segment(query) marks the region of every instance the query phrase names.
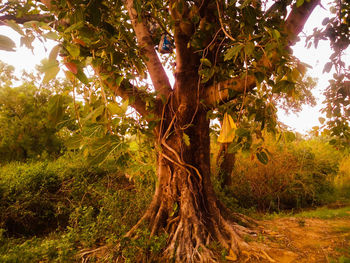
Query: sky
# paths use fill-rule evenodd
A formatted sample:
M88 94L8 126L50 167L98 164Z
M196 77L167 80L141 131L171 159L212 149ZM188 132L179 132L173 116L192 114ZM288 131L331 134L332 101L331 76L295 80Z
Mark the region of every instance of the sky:
M284 111L280 110L278 112L279 120L290 127L293 130L304 134L314 126L320 125L318 119L321 115L320 110L322 106L323 97L322 92L328 85L328 81L331 77L332 72L327 74L322 73L323 68L328 59L331 54L329 44L325 41L320 42L317 49L312 48L308 49L305 48L305 36L312 33L314 27L318 26L321 27L321 23L324 17L328 16L328 11L318 6L311 15L301 35L301 41L296 44L293 48L294 55L303 62L309 64L313 68L308 70L308 74L312 77L318 79L317 87L314 89L313 93L317 100L317 106L313 107L308 106L304 106L302 111L296 114L290 114L286 115ZM31 71L35 70L36 65L40 64L41 60L48 57L50 51L55 44L53 41L44 44L37 40L33 44L34 48L33 52L25 47L20 47L20 35L8 27L0 26L0 34L9 36L17 45L16 52L12 52L0 51L0 60L6 63L14 66L16 70L16 74L20 75L22 70ZM328 10L327 1L322 1L325 8Z
M278 115L280 120L296 131L304 134L315 126L319 126L320 124L318 118L323 116L320 112L322 106L322 102L324 99L323 92L328 85L328 80L332 78L333 72L327 73L323 73L324 64L327 63L331 53L330 47L328 41L320 41L316 50L313 45L310 49L305 49L305 40L306 36L312 33L315 27L322 27L322 20L329 15L328 6L327 1L321 1L325 9L319 6L318 6L311 15L301 34L298 36L302 39L293 47L293 54L303 62L313 67L308 70L307 74L314 78L317 78L317 86L312 92L317 101L317 105L314 107L308 106L304 106L302 111L299 113L286 115L283 110L279 110Z

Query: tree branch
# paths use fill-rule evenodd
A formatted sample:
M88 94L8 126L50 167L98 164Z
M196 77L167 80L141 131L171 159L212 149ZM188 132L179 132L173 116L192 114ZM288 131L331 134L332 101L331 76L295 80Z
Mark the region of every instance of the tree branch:
M256 83L256 78L252 75L248 75L247 78L236 77L213 85L207 88L207 90L204 96L205 103L208 105L215 105L221 101L227 101L229 98L229 89L241 93L246 92L251 90L255 87ZM297 35L301 32L307 20L313 11L316 6L320 3L320 0L310 0L309 2L305 1L303 5L298 7L294 4L291 12L287 18L284 26L286 34L287 34L288 46L293 45L297 39ZM262 57L262 60L257 63L262 64L268 69L272 68L277 56L272 56L272 61L267 64L263 62L264 57Z
M114 83L116 83L114 74L112 73L109 78L103 81L103 85L107 86L110 90L114 92L114 94L120 97L124 100L133 101L129 104L132 107L147 120L151 120L150 116L152 112L147 108L146 103L144 99L151 96L147 92L139 90L139 89L126 80L123 80L119 86ZM94 68L96 74L99 76L105 71L100 67L98 68Z
M14 20L16 23L21 24L32 21L39 21L46 22L50 22L55 20L54 16L50 15L39 14L36 14L32 15L28 15L21 17L17 17L13 15L6 15L0 16L0 25L6 25L6 23L4 23L4 21L9 20Z
M299 6L298 8L296 4L294 4L290 13L286 20L285 25L285 30L288 36L290 44L291 45L295 44L296 40L297 37L302 30L306 22L316 6L320 4L320 0L311 0L309 1L304 1L303 5Z
M208 88L204 96L205 103L208 105L216 105L221 102L226 102L229 98L229 90L231 90L238 93L243 93L246 89L246 93L247 92L253 89L256 85L256 80L254 76L252 75L248 75L247 77L243 77L239 76L223 81L216 83Z
M147 27L141 17L137 13L134 7L134 0L126 0L128 12L134 29L139 46L143 55L149 59L145 62L155 89L158 93L157 97L163 96L167 98L172 91L170 83L163 66L160 61L153 44L152 37L149 32Z
M170 9L172 18L174 21L174 36L176 51L176 70L177 74L190 71L196 70L194 67L196 63L193 58L194 58L193 54L191 51L191 47L188 46L189 41L192 36L194 32L195 28L193 24L189 18L190 9L186 1L180 0L174 0L170 1Z

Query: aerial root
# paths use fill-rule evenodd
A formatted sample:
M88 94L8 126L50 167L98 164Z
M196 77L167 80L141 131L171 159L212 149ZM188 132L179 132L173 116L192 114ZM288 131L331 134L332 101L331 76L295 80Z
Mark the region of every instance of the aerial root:
M125 234L125 237L131 237L144 221L148 220L150 217L150 215L147 211L138 222Z
M237 221L235 222L240 222L241 225L247 227L251 228L255 227L259 225L259 223L253 219L245 215L238 213L232 213L231 216L232 216L232 220Z
M159 208L153 220L151 230L151 236L153 236L157 233L159 229L162 224L161 225L161 220L163 219L166 212L166 210L164 204L162 203Z
M90 261L88 260L96 254L99 253L104 253L102 252L108 249L108 247L106 246L102 246L94 249L84 249L78 252L80 253L78 255L80 259L81 257L81 263L85 263Z

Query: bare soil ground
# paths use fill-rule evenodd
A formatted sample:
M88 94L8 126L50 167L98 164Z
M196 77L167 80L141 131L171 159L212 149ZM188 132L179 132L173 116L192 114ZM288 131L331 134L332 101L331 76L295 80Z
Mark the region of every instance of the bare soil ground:
M302 218L290 217L288 218L281 218L270 220L259 221L264 227L261 232L253 242L260 244L260 247L265 251L260 258L254 257L247 253L246 258L239 262L267 262L290 263L345 263L350 262L350 217L339 219L324 219Z

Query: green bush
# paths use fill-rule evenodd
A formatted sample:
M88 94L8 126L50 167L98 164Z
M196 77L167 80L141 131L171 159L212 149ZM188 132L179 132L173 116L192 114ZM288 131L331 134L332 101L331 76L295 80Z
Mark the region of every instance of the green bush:
M340 160L339 167L339 171L335 179L335 183L337 188L339 189L339 193L340 197L346 199L350 199L350 156L348 153L344 158Z
M48 169L47 164L41 162L39 163L27 164L13 163L1 168L0 173L0 208L2 212L0 215L0 227L6 229L8 234L13 235L20 234L27 235L47 233L55 229L58 223L55 215L56 213L55 209L54 196L60 188L60 182L58 176L52 170Z
M255 208L262 211L277 211L281 209L291 209L324 204L332 201L336 198L335 191L334 179L338 171L339 160L341 159L342 154L326 142L316 139L307 141L301 140L290 142L281 142L277 143L270 140L265 141L269 152L269 162L265 165L258 161L254 155L237 154L235 168L233 172L233 185L225 190L226 199L231 199L233 203L244 208Z
M89 257L89 262L101 262L100 255L95 253L85 252L101 247L108 250L108 255L102 255L108 258L124 257L133 263L135 249L145 257L152 257L165 243L165 237L155 237L149 240L149 234L145 229L140 230L141 239L133 240L122 239L124 235L139 219L148 205L153 194L155 179L153 170L147 171L148 177L140 178L131 182L112 162L105 162L103 169L97 166L91 167L81 155L67 154L53 162L12 163L0 168L0 208L2 212L0 216L0 262L70 262L81 261L80 256Z
M70 133L75 129L74 120L70 120L69 113L63 108L68 108L68 105L72 99L69 95L62 95L60 103L62 110L60 114L64 120L59 126L54 122L51 115L59 114L52 111L53 106L58 103L53 90L46 87L37 87L31 82L27 82L18 87L7 86L3 86L0 80L0 163L15 161L25 161L29 159L38 159L38 157L44 157L53 159L61 154L64 148L62 133L59 132L62 127L69 127ZM62 86L62 84L57 83L57 86Z

